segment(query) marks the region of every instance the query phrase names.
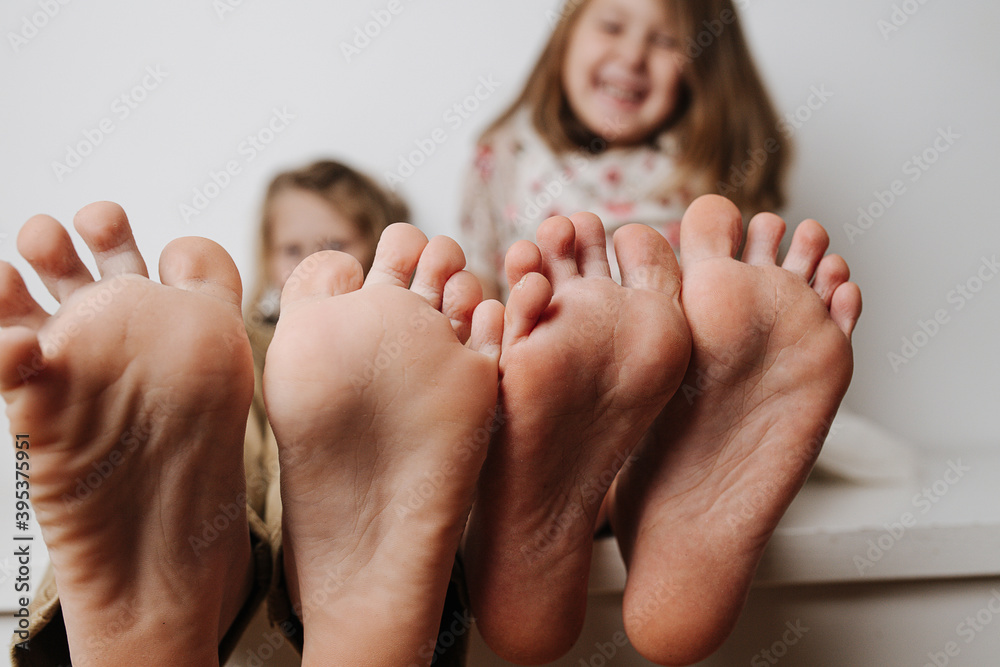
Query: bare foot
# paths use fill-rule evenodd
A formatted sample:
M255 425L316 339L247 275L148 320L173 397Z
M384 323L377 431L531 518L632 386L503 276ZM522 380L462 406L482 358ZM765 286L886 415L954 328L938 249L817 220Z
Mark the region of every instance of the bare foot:
M265 400L280 449L284 564L292 600L304 625L303 665L387 665L430 664L449 578L494 423L503 308L497 301L482 302L479 282L463 270L464 256L457 244L444 236L429 241L413 226L398 224L384 231L372 269L363 284L359 262L344 253L327 252L314 255L298 267L283 290L280 320L265 363Z
M637 452L638 460L616 482L612 520L629 572L624 601L625 628L632 643L646 658L663 665L688 665L709 655L728 635L739 614L764 547L779 520L808 475L851 378L853 365L850 335L862 309L859 288L851 282L845 260L833 255L822 258L829 242L825 231L813 220L799 225L782 268L774 264L785 223L772 214L760 214L751 221L742 262L734 259L742 227L738 209L721 197L706 195L689 207L682 224L683 303L693 338L692 362L683 384Z
M62 306L52 318L29 296L20 275L7 263L0 263L0 382L13 432L30 436L30 495L53 565L74 665L175 665L179 655L189 665L218 665L218 643L249 594L252 572L249 531L245 513L243 439L253 387L252 361L240 314L241 286L236 268L223 249L204 239L180 238L165 249L160 260L161 285L150 281L122 209L106 201L83 208L74 223L94 255L103 278L96 283L75 252L68 233L52 218L38 215L27 222L18 238L18 248Z
M650 228L636 224L617 231L614 240L625 287L611 280L602 223L592 214L576 214L573 219L551 218L538 230L538 248L526 241L515 245L507 255L507 269L512 291L508 302L501 360L501 401L507 421L490 447L468 533L465 555L472 608L483 636L492 649L508 660L526 664L548 662L567 652L578 636L584 620L588 577L596 519L606 492L631 451L679 385L689 359L690 338L680 303L679 269L667 240Z

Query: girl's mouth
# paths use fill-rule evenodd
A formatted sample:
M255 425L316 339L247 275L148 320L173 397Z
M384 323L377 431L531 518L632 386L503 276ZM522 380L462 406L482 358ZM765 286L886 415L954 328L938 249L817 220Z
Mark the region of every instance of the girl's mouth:
M599 81L597 85L597 90L602 94L619 103L631 106L640 104L646 97L648 91L644 88L618 85L608 81Z

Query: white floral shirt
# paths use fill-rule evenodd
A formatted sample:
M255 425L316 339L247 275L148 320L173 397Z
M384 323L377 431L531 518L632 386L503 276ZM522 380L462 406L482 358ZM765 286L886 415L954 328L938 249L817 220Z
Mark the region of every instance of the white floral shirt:
M613 148L595 155L580 150L556 155L536 132L527 113L522 111L485 143L478 146L472 167L467 177L461 213L462 246L466 253L469 270L484 277L495 276L505 298L507 293L503 262L506 250L519 239L535 240L536 228L548 217L586 211L597 214L606 226L612 269L617 280L617 268L610 239L616 229L631 222L647 224L661 231L676 248L679 219L694 197L685 187L670 187L675 168L671 145Z

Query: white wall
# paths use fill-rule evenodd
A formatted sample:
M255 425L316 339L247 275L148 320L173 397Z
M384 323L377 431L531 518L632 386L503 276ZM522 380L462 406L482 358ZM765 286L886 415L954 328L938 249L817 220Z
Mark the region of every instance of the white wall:
M152 258L175 236L194 234L214 238L230 250L250 282L253 232L261 191L273 172L321 156L338 156L381 176L439 126L449 138L402 187L415 209L415 222L429 232L456 233L458 186L474 135L514 96L550 27L546 14L556 1L399 0L403 11L350 63L339 46L389 0L268 2L247 0L221 17L210 0L165 2L6 0L0 9L0 256L24 268L13 242L20 224L33 213L47 212L69 223L76 208L96 199L113 199L125 205L147 257ZM816 217L829 227L836 251L846 255L865 294L865 316L856 337L857 368L849 405L925 447L997 442L1000 431L1000 352L995 344L1000 323L1000 279L990 282L960 310L948 292L975 275L982 259L1000 251L1000 231L987 204L1000 148L1000 134L991 126L1000 105L1000 44L996 39L1000 7L975 0L843 0L837 3L795 0L742 0L747 29L780 110L793 113L817 89L833 93L796 132L798 151L788 218ZM203 213L185 222L178 208L232 159L242 170ZM886 357L940 309L950 319L912 360L894 371ZM898 178L904 194L852 244L843 228ZM52 166L107 117L115 128L78 167L59 180ZM481 76L501 85L460 128L449 127L442 114L475 90ZM275 107L296 116L252 162L238 148L247 136L265 128ZM903 165L930 146L942 127L961 136L916 183ZM159 68L167 76L123 119L114 100L141 82L147 67ZM59 10L31 39L15 48L10 39L48 2ZM886 38L877 23L891 18L894 1L916 13Z

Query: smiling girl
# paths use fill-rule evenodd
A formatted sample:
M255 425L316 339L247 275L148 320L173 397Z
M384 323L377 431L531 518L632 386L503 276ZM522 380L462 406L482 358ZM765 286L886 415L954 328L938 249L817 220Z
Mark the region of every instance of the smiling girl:
M520 239L533 239L538 225L549 216L594 211L603 220L609 236L628 222L653 225L677 248L679 219L689 204L700 194L721 193L733 200L747 214L783 205L782 178L789 154L776 114L755 67L731 0L570 0L518 99L480 137L463 200L461 223L469 269L479 276L488 297L506 293L502 261L508 247Z

